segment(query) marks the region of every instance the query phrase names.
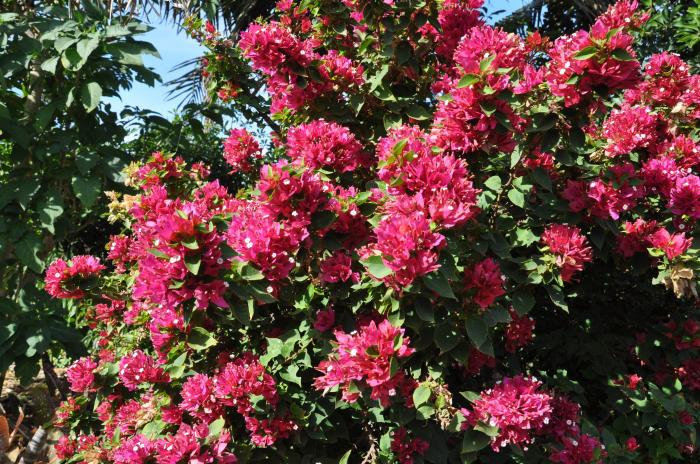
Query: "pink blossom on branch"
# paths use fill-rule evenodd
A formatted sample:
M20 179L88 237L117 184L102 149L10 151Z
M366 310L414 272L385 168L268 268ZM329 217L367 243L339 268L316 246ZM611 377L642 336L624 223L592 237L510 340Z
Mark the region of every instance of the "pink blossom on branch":
M95 377L94 372L98 365L96 362L89 358L81 358L72 364L66 371L66 377L72 391L80 393L94 390Z
M499 266L493 258L486 258L473 266L465 270L464 280L466 289L475 291L472 299L480 308L485 309L492 305L498 297L506 293L503 287L505 277L501 272Z
M313 382L317 390L327 390L336 386L341 386L343 400L354 403L359 397L359 392L351 389L352 385L359 382L368 386L376 393L384 406L388 405L390 397L398 395L403 376L392 373L391 364L399 359L409 357L414 351L409 345L410 341L408 337L404 337L404 329L392 326L387 319L378 324L373 321L350 334L337 329L334 333L337 341L337 347L329 359L321 362L316 369L324 374ZM385 394L381 394L383 389Z
M245 129L232 129L229 136L224 142L224 157L226 161L232 168L232 172L249 172L252 168L251 163L262 156L260 145L254 137Z
M45 289L48 294L55 298L83 298L86 294L85 290L80 288L80 285L85 283L89 280L98 277L101 271L105 269L98 259L92 256L81 255L73 257L68 263L62 259L58 259L47 268L45 281L46 285Z
M552 418L552 396L541 389L542 383L533 378L518 376L511 378L505 378L491 389L482 392L480 397L473 403L473 412L468 414L468 422L481 421L491 426L498 427L498 435L491 439L491 447L495 452L508 445L527 445L533 441L537 432L548 424Z
M294 161L314 169L327 167L342 173L354 170L367 163L367 158L363 151L363 147L353 134L346 128L335 123L322 120L318 120L290 128L287 134L287 153Z
M576 227L559 224L555 224L545 229L541 239L544 245L548 247L549 252L554 255L556 264L559 268L563 282L570 282L574 274L583 270L584 264L592 261L592 251L585 236L581 235L580 230Z

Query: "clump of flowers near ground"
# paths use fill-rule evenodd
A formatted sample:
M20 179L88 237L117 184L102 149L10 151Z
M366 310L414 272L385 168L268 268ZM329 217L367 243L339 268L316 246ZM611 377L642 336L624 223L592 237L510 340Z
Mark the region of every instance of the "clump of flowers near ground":
M62 462L106 463L505 463L691 462L697 460L695 425L699 417L700 321L697 300L700 141L700 80L676 55L665 53L640 60L633 50L633 34L649 17L631 1L616 3L588 29L565 37L517 36L486 25L479 15L480 0L303 2L280 1L274 19L251 25L236 44L206 24L196 35L210 51L204 63L214 93L230 104L244 104L251 76L264 82L271 102L273 147L268 153L244 128L235 129L221 151L233 169L254 175L254 186L235 192L208 176L206 165L188 166L181 157L158 153L126 173L135 193L113 201L111 215L123 225L123 233L110 238L104 257L66 256L47 270L46 291L84 310L92 350L67 371L73 396L62 406L57 423L65 432L56 449Z

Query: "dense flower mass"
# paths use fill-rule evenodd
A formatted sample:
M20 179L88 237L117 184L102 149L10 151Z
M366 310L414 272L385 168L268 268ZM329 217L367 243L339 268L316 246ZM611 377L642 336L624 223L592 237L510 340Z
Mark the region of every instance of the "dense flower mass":
M503 286L503 281L505 278L502 274L498 265L492 258L488 258L476 264L472 268L465 270L465 284L466 288L476 290L472 300L483 309L487 308L492 305L497 298L505 293Z
M338 330L334 332L338 344L331 358L320 363L317 368L323 375L315 380L314 384L317 389L325 390L338 386L342 389L343 399L349 402L357 401L361 391L352 389L353 383L361 381L371 388L371 396L387 407L392 397L397 396L405 380L402 372L392 373L391 365L395 360L409 356L415 351L409 347L410 340L403 336L404 330L393 326L389 321L385 320L378 324L373 321L362 327L355 333L348 334Z
M492 426L498 427L498 435L494 437L491 442L492 448L497 451L509 444L520 445L526 445L534 440L534 434L548 424L552 417L552 397L547 393L541 390L542 383L532 378L517 377L506 378L491 389L482 393L480 398L475 401L473 412L468 416L472 420L482 421Z
M395 431L392 439L391 448L393 452L397 454L397 457L400 464L414 464L414 456L421 456L425 454L429 447L429 443L419 438L415 438L411 439L408 435L406 430L402 428Z
M411 214L404 214L396 213L388 215L375 229L377 241L373 248L380 253L386 266L394 272L385 279L393 285L398 288L408 285L417 277L427 274L439 268L437 262L438 252L444 245L444 236L431 230L429 221L423 213L419 211Z
M75 256L68 262L61 259L56 260L46 271L46 290L53 298L81 298L85 296L86 292L80 288L80 284L88 284L88 279L97 277L99 273L105 269L98 259L92 256L82 256Z
M511 321L506 328L504 336L506 340L505 346L507 351L513 353L518 349L527 345L531 342L534 336L535 321L534 318L526 316L519 316L515 311L511 310L510 313Z
M155 361L150 356L139 350L137 350L122 358L119 364L119 379L128 390L136 390L141 384L148 383L168 382L168 375L160 367L156 366Z
M252 162L261 157L261 149L259 144L256 139L252 137L250 133L244 129L232 129L229 136L224 142L223 155L225 160L232 168L232 172L240 171L245 172L250 171Z
M361 145L348 129L336 124L319 120L291 128L287 134L287 154L294 160L300 162L313 169L327 167L340 172L352 171L366 162L366 157L363 153Z
M542 236L542 242L547 246L549 250L555 257L555 264L560 268L561 277L564 282L570 281L575 273L581 271L585 263L592 261L592 250L587 244L587 239L581 234L579 229L575 227L559 224L555 224L546 229Z
M84 392L92 388L95 380L94 370L99 366L91 358L81 358L69 367L66 372L66 377L70 385L70 389L75 392Z
M22 307L50 304L52 311L66 310L85 335L90 351L65 371L72 395L60 405L53 423L65 433L56 446L60 462L154 464L264 462L428 463L547 462L574 464L696 461L700 351L697 280L700 275L697 222L700 217L700 79L680 57L670 53L642 57L632 40L649 16L628 0L613 5L587 29L551 39L537 32L522 36L486 24L480 13L482 0L448 0L436 2L281 0L268 20L250 23L236 44L209 24L190 17L187 27L208 51L202 69L211 96L239 113L270 124L253 132L234 128L223 143L222 157L236 175L211 180L208 166L161 152L124 169L128 193L109 193L110 236L103 255L58 259L46 270L45 289L53 298L74 299L63 306L20 291ZM44 349L45 333L27 339L21 356Z

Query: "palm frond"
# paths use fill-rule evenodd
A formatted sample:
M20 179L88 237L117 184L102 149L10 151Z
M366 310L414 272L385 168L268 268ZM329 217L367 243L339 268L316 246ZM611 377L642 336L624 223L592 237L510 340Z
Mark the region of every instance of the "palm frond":
M178 108L190 103L197 103L202 102L206 99L205 83L200 68L200 58L196 57L185 61L176 65L170 72L182 72L179 76L164 83L169 89L165 96L169 100L180 100L178 104Z
M498 26L506 30L523 35L530 31L539 30L547 36L556 37L565 34L569 34L579 29L589 27L598 15L604 12L614 0L534 0L497 22Z

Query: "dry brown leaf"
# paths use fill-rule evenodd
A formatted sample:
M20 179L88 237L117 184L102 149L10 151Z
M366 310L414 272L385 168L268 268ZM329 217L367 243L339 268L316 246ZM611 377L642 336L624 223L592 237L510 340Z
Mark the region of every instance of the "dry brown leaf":
M4 453L9 447L10 441L10 434L9 425L7 420L5 416L0 415L0 452Z

